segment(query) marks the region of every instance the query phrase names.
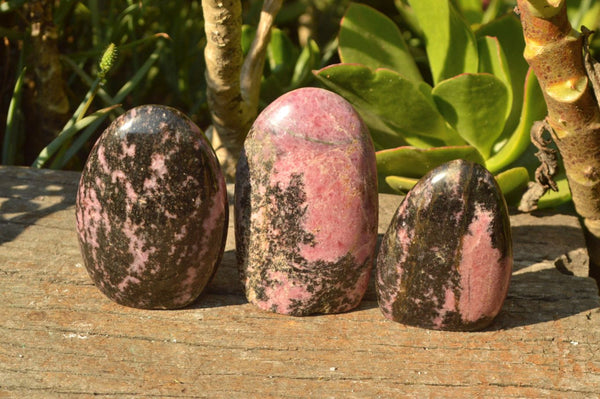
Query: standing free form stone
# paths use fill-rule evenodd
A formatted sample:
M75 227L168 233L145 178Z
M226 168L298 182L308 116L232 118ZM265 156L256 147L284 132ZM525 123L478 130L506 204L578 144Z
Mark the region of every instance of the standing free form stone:
M372 267L377 235L378 204L375 155L368 129L351 105L337 94L318 88L303 88L285 94L272 103L258 116L247 137L236 175L235 223L238 265L248 300L260 308L279 313L298 316L316 313L332 313L348 311L359 304L366 290Z
M377 258L376 288L380 309L387 318L410 325L434 329L467 331L481 329L489 325L500 310L507 294L512 268L512 245L508 212L504 199L492 175L481 165L457 159L428 172L408 193L398 208L382 241Z
M198 297L215 272L223 254L227 229L228 211L226 187L217 159L209 143L200 130L191 120L175 109L158 105L147 105L132 109L118 118L105 130L92 149L81 176L76 203L77 229L81 251L88 273L95 284L106 296L122 305L141 308L178 308L186 306Z

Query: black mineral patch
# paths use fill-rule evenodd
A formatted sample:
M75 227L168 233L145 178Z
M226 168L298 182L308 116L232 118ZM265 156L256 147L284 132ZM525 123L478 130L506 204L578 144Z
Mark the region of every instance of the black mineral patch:
M474 213L477 208L488 211L495 216L488 226L487 234L491 236L493 247L499 250L503 257L512 257L510 225L504 200L492 176L480 165L460 160L445 164L427 174L408 194L394 216L381 244L377 259L377 273L376 288L379 302L385 315L396 321L421 327L451 330L476 330L487 326L494 317L466 323L457 310L443 313L441 327L437 323L447 290L452 290L457 304L462 292L459 266L462 254L464 237L469 234L469 226L475 217ZM391 302L391 308L385 307Z
M171 308L185 306L199 295L214 273L224 250L228 212L227 202L216 221L216 228L206 232L203 222L211 217L220 197L224 195L222 179L215 156L206 139L199 130L195 130L186 116L171 108L160 106L142 106L130 111L117 120L104 132L92 151L82 174L77 204L77 219L81 250L89 274L98 287L110 298L123 305L146 308ZM181 284L188 279L189 268L194 268L198 274L192 282L188 299L182 299ZM86 211L95 213L95 222L86 225L82 218ZM90 195L96 196L100 209L92 210L89 201ZM146 256L145 261L134 264L134 254ZM204 259L197 258L204 249Z

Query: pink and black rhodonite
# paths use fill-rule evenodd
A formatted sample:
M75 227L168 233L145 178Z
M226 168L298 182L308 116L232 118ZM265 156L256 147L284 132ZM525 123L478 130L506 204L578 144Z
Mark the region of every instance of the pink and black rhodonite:
M209 143L197 126L183 114L172 108L156 105L147 105L132 109L114 121L103 133L92 150L82 173L76 203L77 229L81 251L88 272L96 286L109 298L123 305L141 308L179 308L188 305L198 297L215 272L223 253L227 231L228 208L225 183L216 157Z
M366 290L373 261L377 235L378 205L375 154L368 130L352 106L340 96L322 89L304 88L287 93L268 106L258 117L248 135L238 167L236 179L235 222L238 265L248 300L260 308L278 313L299 316L317 313L332 313L348 311L359 304Z
M440 330L477 330L488 326L499 312L506 297L513 264L510 225L506 204L493 176L481 165L456 159L433 170L421 179L401 202L383 239L378 253L376 288L380 309L387 318L410 325Z

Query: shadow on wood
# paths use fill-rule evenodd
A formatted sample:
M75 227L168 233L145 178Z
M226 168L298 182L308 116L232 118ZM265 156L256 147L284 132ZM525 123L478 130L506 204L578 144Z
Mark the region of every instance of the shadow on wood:
M0 167L0 245L13 240L27 227L35 224L41 219L73 206L75 198L79 176L78 172L58 172L50 170L35 170L19 167ZM52 224L55 220L48 220L44 223ZM74 228L74 218L72 222Z
M125 397L204 397L227 398L272 397L596 397L600 389L600 302L595 281L587 277L587 253L576 216L550 213L512 215L515 266L508 297L498 318L488 330L475 333L433 331L410 327L385 319L377 307L372 283L359 309L344 314L291 317L260 311L246 301L238 278L231 218L225 257L208 289L191 307L172 311L156 311L126 308L110 301L92 284L82 264L75 231L74 202L78 174L0 167L0 236L3 242L0 250L0 397L48 398L103 395ZM384 232L400 198L382 195L380 199L380 233Z

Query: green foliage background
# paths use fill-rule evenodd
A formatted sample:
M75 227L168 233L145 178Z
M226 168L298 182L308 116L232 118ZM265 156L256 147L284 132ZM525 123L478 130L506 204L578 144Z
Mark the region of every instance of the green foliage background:
M175 107L188 115L204 130L210 123L206 97L203 51L206 41L200 0L33 0L0 0L0 119L0 163L79 170L93 143L107 124L125 110L140 104L157 103ZM427 114L432 107L443 108L444 99L453 102L457 88L467 87L448 79L468 70L469 56L465 53L465 65L448 64L442 59L427 58L436 42L427 42L408 0L384 0L360 1L387 17L391 25L369 27L369 31L378 31L394 42L369 56L369 46L384 41L360 37L341 37L352 30L340 31L340 22L351 2L347 0L287 0L277 17L263 75L261 90L261 108L285 92L301 86L322 85L310 71L358 58L366 67L348 66L339 77L358 93L368 86L378 91L377 101L387 98L384 92L402 90L414 93L406 98L407 104L390 104L391 115L378 115L368 121L379 151L408 145L419 147L424 151L395 150L378 154L379 167L385 166L386 157L407 158L402 167L411 169L405 175L414 179L430 168L429 163L448 158L448 150L460 157L482 162L494 154L494 140L481 141L476 126L465 126L463 131L472 130L473 136L460 138L448 131L448 115L438 118L411 120L411 115ZM29 10L34 2L51 10L52 22L55 26L64 87L69 99L69 112L41 128L50 130L50 137L34 137L41 134L35 100L38 93L32 73L36 66L36 57L31 44L32 25ZM467 52L471 45L482 47L484 43L474 44L471 30L484 32L490 22L500 19L517 3L512 0L450 0L451 5L459 11L467 26L463 40L455 40L446 47L455 52ZM571 22L576 28L583 24L592 29L597 28L600 15L600 2L589 0L569 0L568 5ZM247 50L259 17L262 0L244 0L242 49ZM118 57L104 78L98 61L111 42L118 47ZM402 129L409 131L413 126L418 135L399 135L397 125L390 134L390 120L402 119ZM484 96L475 100L490 102L489 109L503 102L503 92L499 89L496 96ZM511 130L517 123L520 109L506 110ZM420 82L417 89L398 79L390 71L399 71L411 81ZM434 87L437 103L432 105L426 87ZM337 47L341 41L357 44L357 50ZM487 113L479 123L489 123L489 118L505 116ZM509 54L511 46L503 46L508 58L515 59L520 54ZM600 41L595 37L592 43L592 54L597 52ZM484 76L475 76L467 79L497 81ZM514 96L521 97L522 87L516 86ZM368 24L370 20L359 15L354 18ZM363 93L355 101L370 101ZM378 59L377 54L392 53L385 59ZM424 131L430 131L431 137L418 136ZM474 148L465 148L465 139ZM507 133L498 131L499 140ZM508 70L519 63L508 63ZM492 58L488 69L495 68Z
M99 73L98 61L109 44L114 43L118 49L118 56L87 113L95 118L71 130L52 159L42 166L80 169L92 144L107 124L125 110L140 104L159 103L177 108L191 117L204 130L210 123L206 97L203 51L206 41L200 0L174 0L170 1L148 0L36 0L52 10L52 18L56 31L64 81L71 109L62 122L53 127L54 137L45 138L45 145L69 127L69 118L74 122ZM33 119L29 116L37 114L32 104L37 94L32 75L36 54L32 54L31 31L28 2L21 0L1 0L0 5L0 89L0 146L4 155L0 163L31 165L42 147L35 148ZM277 30L265 70L263 106L294 86L314 84L313 74L294 70L303 46L299 44L300 17L308 12L311 17L309 24L312 32L311 53L304 56L305 69L322 67L336 54L335 39L341 16L349 2L324 0L287 0L276 19ZM262 1L246 0L243 4L246 39L250 38L259 18ZM59 160L78 139L81 146L74 158ZM95 112L120 103L119 108L108 111L103 116ZM393 3L384 7L394 10Z

